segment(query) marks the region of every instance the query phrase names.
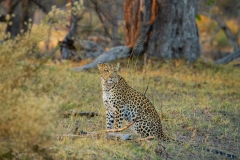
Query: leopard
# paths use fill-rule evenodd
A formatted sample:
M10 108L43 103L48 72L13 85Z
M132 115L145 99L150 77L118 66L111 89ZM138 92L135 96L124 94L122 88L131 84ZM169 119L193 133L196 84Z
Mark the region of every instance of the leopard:
M171 137L165 134L163 130L161 120L159 115L157 111L153 105L147 97L130 86L129 86L124 78L118 74L120 66L120 63L115 64L107 63L98 63L98 67L100 74L102 90L102 95L103 103L106 109L106 127L109 131L122 128L123 122L124 120L130 123L134 122L131 128L132 130L141 136L141 138L154 137L160 141L170 142L174 142L180 145L185 145L186 143L180 140ZM202 149L209 152L213 152L217 154L224 155L229 158L236 159L236 155L228 154L218 150L212 150L204 148ZM199 146L193 145L191 147L195 148Z

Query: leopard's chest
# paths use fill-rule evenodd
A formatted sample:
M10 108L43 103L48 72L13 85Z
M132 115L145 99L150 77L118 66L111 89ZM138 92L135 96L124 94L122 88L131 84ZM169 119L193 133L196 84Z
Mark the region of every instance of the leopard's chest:
M103 100L104 104L109 103L111 99L111 97L112 97L110 93L105 91L104 93L103 91Z
M103 100L104 106L105 106L107 110L112 110L110 111L115 112L116 109L116 105L114 105L115 103L115 99L113 98L115 98L114 94L108 91L104 91L103 94Z

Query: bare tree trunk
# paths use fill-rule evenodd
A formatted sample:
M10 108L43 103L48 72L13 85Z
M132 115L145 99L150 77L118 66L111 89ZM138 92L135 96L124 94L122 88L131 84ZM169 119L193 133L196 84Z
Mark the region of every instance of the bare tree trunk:
M13 15L11 14L15 14L15 17L14 17L9 20L13 23L11 24L8 23L6 29L6 33L10 33L11 34L11 38L15 37L20 31L20 24L19 26L20 20L20 14L16 14L16 12L20 13L20 1L14 0L8 0L7 2L8 10L8 14Z
M27 25L23 23L28 22L29 18L33 18L33 11L31 8L30 0L21 0L23 1L15 0L8 0L8 14L12 15L12 14L16 15L9 20L13 23L7 25L6 29L6 33L10 33L12 38L16 37L20 32L22 29L24 33L25 32L28 30L28 25Z
M112 17L112 37L113 43L112 41L112 46L117 46L118 42L118 20L117 13L114 12L117 10L117 6L116 4L112 4L111 8L112 14L113 12Z
M168 59L175 58L184 58L192 62L196 60L200 55L200 51L199 38L197 26L195 21L195 17L197 12L197 0L187 0L183 1L175 0L125 0L124 8L125 12L126 39L126 45L132 47L133 47L136 42L139 36L143 36L144 40L148 36L147 45L138 47L144 47L139 49L142 53L144 51L148 53L148 56L153 57L164 58Z
M22 29L25 33L28 29L28 25L24 24L24 22L28 22L30 17L32 19L33 16L29 16L34 14L29 13L31 12L30 0L22 0L21 5L21 13L20 22L19 26L20 24L20 29Z
M65 37L64 40L59 42L60 44L60 50L62 57L62 59L77 59L76 54L76 48L74 46L75 36L76 38L78 25L77 23L83 18L83 14L86 12L84 10L81 14L73 15L75 14L71 13L71 21L70 28L68 33ZM73 5L76 0L72 0L71 2L71 6L73 6Z
M45 12L49 12L51 9L52 4L51 0L50 2L46 0L7 0L7 4L8 10L7 14L12 15L14 14L14 17L10 17L12 18L9 20L11 23L7 23L6 32L11 34L11 38L13 38L17 36L21 31L25 32L29 29L29 25L26 25L25 22L29 23L32 23L33 21L34 12L33 3L35 4ZM0 21L2 22L6 22L6 15L1 15L0 17ZM30 22L29 21L30 18L33 20Z
M126 45L130 47L133 47L135 44L138 38L141 34L141 32L140 30L143 22L141 22L142 18L140 17L142 9L141 7L140 9L140 0L125 0L124 5L124 17L125 21L126 35Z

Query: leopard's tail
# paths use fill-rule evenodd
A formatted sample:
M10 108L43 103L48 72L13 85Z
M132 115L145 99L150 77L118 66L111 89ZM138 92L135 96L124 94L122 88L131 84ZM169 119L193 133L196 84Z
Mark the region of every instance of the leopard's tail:
M159 139L169 143L169 142L173 142L177 144L178 145L182 146L185 145L185 142L179 140L175 138L173 138L164 134L160 134L162 135L159 137Z
M237 159L237 156L235 155L226 153L217 149L210 149L203 147L191 144L190 145L191 147L195 149L200 149L204 151L210 152L216 154L224 156L231 159ZM173 142L177 144L178 145L183 146L188 143L182 141L175 138L170 137L164 134L163 133L159 139L167 142Z

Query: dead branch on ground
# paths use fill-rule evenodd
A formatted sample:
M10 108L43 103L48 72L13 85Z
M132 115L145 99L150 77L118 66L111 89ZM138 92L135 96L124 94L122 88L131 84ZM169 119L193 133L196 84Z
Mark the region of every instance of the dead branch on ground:
M99 113L95 112L77 112L71 111L67 113L63 113L62 116L63 114L63 118L69 118L71 116L76 116L74 117L79 116L94 117L99 115Z

